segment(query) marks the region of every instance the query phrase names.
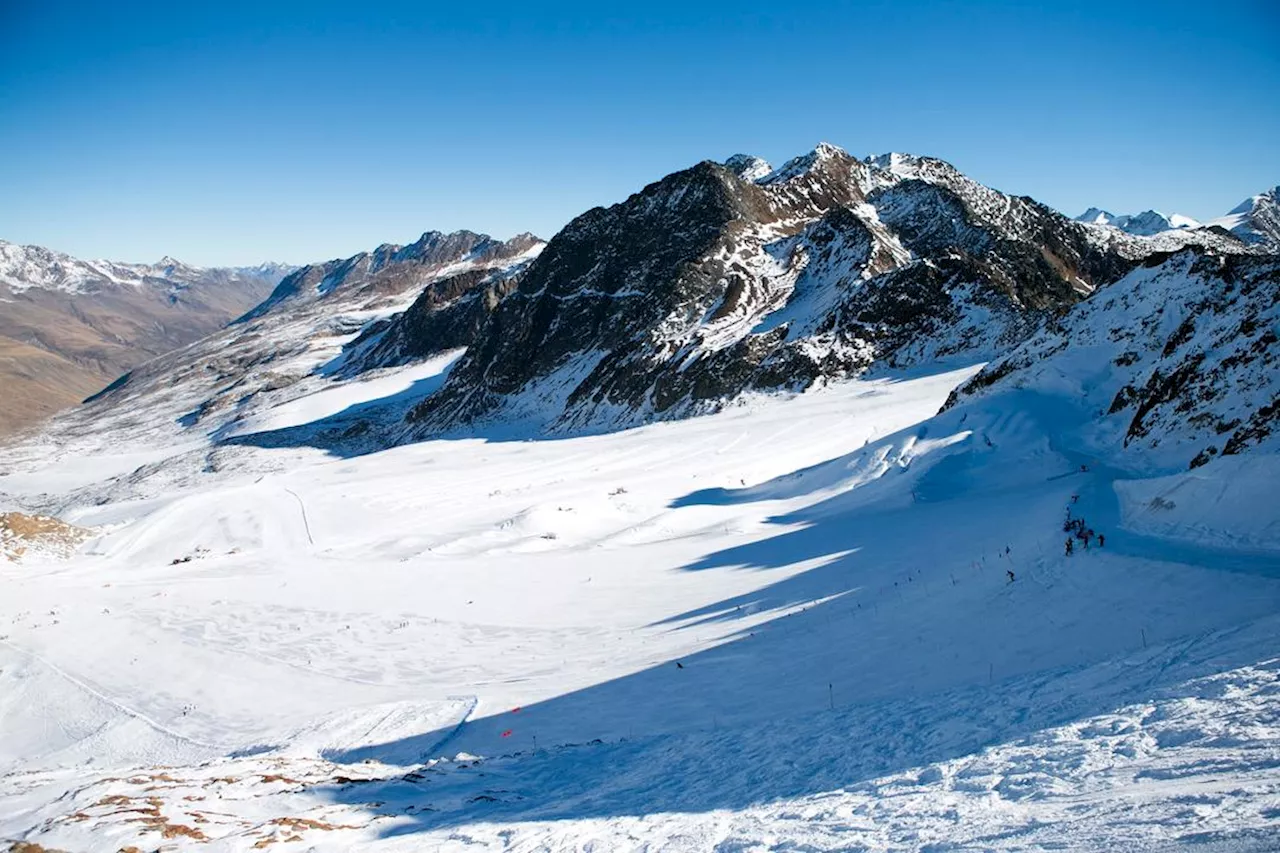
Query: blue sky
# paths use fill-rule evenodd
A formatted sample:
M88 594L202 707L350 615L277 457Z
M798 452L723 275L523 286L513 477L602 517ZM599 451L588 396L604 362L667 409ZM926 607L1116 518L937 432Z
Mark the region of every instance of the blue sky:
M196 263L303 262L345 256L383 242L409 242L423 230L469 228L504 237L527 229L548 237L578 212L616 201L676 168L742 151L779 163L825 139L859 155L895 150L941 156L984 183L1043 201L1074 215L1092 204L1125 213L1149 207L1208 219L1280 180L1280 8L1271 0L1131 2L780 2L516 3L241 2L167 3L0 0L0 239L48 246L82 256L151 261L166 253Z

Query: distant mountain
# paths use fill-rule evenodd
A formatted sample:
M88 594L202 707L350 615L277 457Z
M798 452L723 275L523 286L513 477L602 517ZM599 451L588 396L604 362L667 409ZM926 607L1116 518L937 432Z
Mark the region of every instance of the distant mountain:
M0 397L0 435L22 428L84 398L136 364L207 335L262 299L290 268L275 263L249 268L196 268L167 257L152 265L82 260L38 246L20 246L0 240Z
M87 417L118 415L126 421L143 409L163 412L157 421L222 435L235 434L255 410L313 392L333 380L404 363L441 350L466 346L498 296L487 289L519 274L545 245L538 238L525 233L506 241L464 230L447 234L432 230L410 245L385 244L350 257L302 267L287 275L266 299L220 331L187 348L146 362L116 381L88 407ZM427 315L437 315L450 321L443 324Z
M1118 215L1096 208L1090 208L1083 214L1076 217L1076 221L1099 225L1109 225L1131 234L1147 236L1181 228L1194 228L1200 225L1195 219L1178 214L1167 216L1151 209L1135 215Z
M1203 223L1179 214L1167 216L1153 210L1133 215L1118 215L1093 207L1077 217L1076 221L1099 226L1109 226L1133 235L1150 236L1183 229L1202 229L1233 237L1247 244L1280 250L1280 187L1276 187L1247 199L1224 216Z
M246 322L260 317L282 305L292 307L326 298L332 292L342 289L344 298L354 288L367 295L399 295L414 286L447 274L486 266L489 262L514 257L542 246L542 241L530 234L521 234L509 241L499 241L485 235L463 230L447 234L436 231L425 232L416 242L405 246L384 244L369 252L363 252L349 258L305 267L283 280L270 297L238 321Z

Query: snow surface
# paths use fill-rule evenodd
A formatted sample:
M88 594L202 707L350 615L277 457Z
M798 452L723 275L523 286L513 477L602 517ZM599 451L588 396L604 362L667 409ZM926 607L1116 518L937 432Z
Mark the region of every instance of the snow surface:
M1269 486L1277 456L1256 453L1249 472L1216 460L1188 475L1154 469L1138 476L1094 453L1079 431L1088 414L1050 388L981 398L932 416L976 367L838 384L792 398L754 397L715 415L602 435L539 441L435 440L345 459L307 446L162 446L163 431L83 432L52 462L31 445L0 451L5 501L48 509L99 531L74 559L0 564L0 836L65 850L172 849L452 850L1067 849L1272 849L1280 815L1280 558ZM364 382L324 384L236 426L269 431L393 397L448 367L447 358ZM1106 547L1063 556L1062 520L1068 507L1107 536ZM1154 498L1175 506L1153 517Z
M300 426L345 412L356 410L363 404L374 402L385 404L397 396L410 391L415 399L427 394L442 381L448 369L466 350L458 349L399 370L383 373L377 376L344 383L334 383L329 387L282 403L234 422L221 436L228 437Z

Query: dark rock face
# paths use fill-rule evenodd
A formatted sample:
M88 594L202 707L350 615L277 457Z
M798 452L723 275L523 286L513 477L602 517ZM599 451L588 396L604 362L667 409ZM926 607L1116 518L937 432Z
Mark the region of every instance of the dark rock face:
M351 376L371 369L399 366L449 350L471 346L484 323L502 299L514 290L523 271L482 269L469 270L431 283L405 312L370 327L347 347L351 354L340 375Z
M1028 199L1008 199L1021 205L1026 220L1016 229L1007 229L966 205L964 198L954 190L917 179L910 179L873 194L869 200L876 208L881 220L896 232L902 244L916 256L927 258L965 256L975 263L992 286L1022 305L1035 310L1071 304L1092 287L1122 276L1132 264L1091 245L1083 231L1051 210Z
M1025 337L1043 316L1067 308L1099 286L1120 278L1141 259L1141 237L1115 247L1098 241L1090 230L1031 200L998 193L972 181L941 161L897 156L861 161L826 145L765 175L762 161L736 155L727 165L705 162L652 184L618 205L587 211L556 236L474 335L474 343L454 368L443 388L409 412L412 436L502 420L550 430L609 428L714 410L743 392L783 388L799 391L813 383L950 356L990 354Z

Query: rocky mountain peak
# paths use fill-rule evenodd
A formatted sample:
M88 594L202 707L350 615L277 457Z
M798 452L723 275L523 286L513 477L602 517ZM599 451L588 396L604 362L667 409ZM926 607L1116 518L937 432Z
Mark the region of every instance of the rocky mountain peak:
M506 241L506 245L516 251L524 252L534 247L544 245L546 241L530 232L522 232L513 236Z
M846 163L853 159L842 149L837 146L821 141L814 149L807 153L791 159L778 169L759 179L759 183L768 184L784 183L823 168L832 163Z
M986 361L1026 338L1034 328L1127 274L1149 256L1199 242L1221 252L1250 252L1239 239L1192 228L1145 237L1073 221L1040 203L983 186L943 160L897 152L856 159L834 145L822 144L775 170L749 154L702 162L654 181L616 204L582 212L547 243L528 233L504 241L470 231L429 231L407 246L393 245L296 271L246 321L238 340L248 364L274 357L273 328L322 325L344 349L324 367L325 375L349 376L465 348L441 386L410 409L400 432L360 439L375 443L502 424L504 429L559 432L613 428L713 411L749 391L798 391L817 383L955 358ZM225 396L244 395L245 387L230 384Z
M723 165L743 180L754 182L768 175L773 171L773 167L765 160L751 155L743 154L735 154L724 161Z

